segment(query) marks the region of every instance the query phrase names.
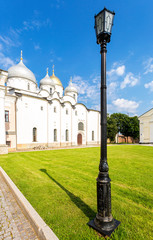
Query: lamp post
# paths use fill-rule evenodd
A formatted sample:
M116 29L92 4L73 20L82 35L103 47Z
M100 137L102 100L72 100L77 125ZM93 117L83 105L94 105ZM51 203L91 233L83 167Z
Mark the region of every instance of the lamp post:
M95 15L95 27L97 40L97 44L101 44L101 52L100 50L101 56L101 155L99 167L99 174L97 180L97 208L98 212L96 215L95 219L92 220L87 224L105 236L110 236L120 223L120 222L113 218L111 212L111 185L108 170L109 170L107 160L107 104L106 87L107 89L106 82L106 52L107 54L106 45L110 42L111 32L113 24L113 21L115 13L108 10L105 7L101 12Z

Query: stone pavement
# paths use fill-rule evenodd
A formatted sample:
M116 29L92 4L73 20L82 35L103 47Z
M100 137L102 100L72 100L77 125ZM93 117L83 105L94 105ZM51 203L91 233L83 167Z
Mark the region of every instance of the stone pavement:
M24 215L22 211L11 192L0 173L0 240L36 240L40 239L37 236L30 223Z

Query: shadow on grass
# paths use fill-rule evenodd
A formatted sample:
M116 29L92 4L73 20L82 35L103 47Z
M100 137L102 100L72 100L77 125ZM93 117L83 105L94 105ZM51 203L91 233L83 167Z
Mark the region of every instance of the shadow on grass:
M58 182L51 176L48 173L46 169L40 169L40 171L44 173L53 181L64 191L65 191L68 196L69 196L71 200L85 215L90 219L94 218L96 214L91 208L78 197L76 196L65 188L65 187Z

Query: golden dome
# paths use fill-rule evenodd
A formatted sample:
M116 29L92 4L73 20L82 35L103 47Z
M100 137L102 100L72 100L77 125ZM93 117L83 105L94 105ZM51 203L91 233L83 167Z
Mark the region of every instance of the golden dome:
M53 72L52 76L49 77L54 81L55 85L58 85L63 87L61 82L59 78L55 76L54 71L54 64L53 67Z

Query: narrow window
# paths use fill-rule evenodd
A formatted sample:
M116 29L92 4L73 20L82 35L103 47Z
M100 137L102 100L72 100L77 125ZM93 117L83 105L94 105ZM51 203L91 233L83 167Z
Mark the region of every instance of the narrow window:
M82 130L83 132L84 128L84 124L81 122L79 122L78 125L78 130Z
M5 110L5 122L9 122L9 111Z
M66 109L66 115L68 115L68 109Z
M30 89L30 84L28 82L28 86L27 87L29 91Z
M43 111L43 106L41 106L41 110Z
M54 111L56 114L56 107L54 107Z
M75 111L75 115L77 116L77 111Z
M50 94L52 94L52 88L50 88Z
M92 141L94 141L94 131L92 131Z
M76 98L75 94L74 93L73 96L75 100Z
M68 129L66 129L66 133L65 138L66 136L66 141L69 141L69 133Z
M37 140L37 128L33 128L33 142L36 142Z
M8 145L8 147L11 147L11 141L6 141L6 145Z
M57 129L54 129L54 142L58 141L57 140Z

